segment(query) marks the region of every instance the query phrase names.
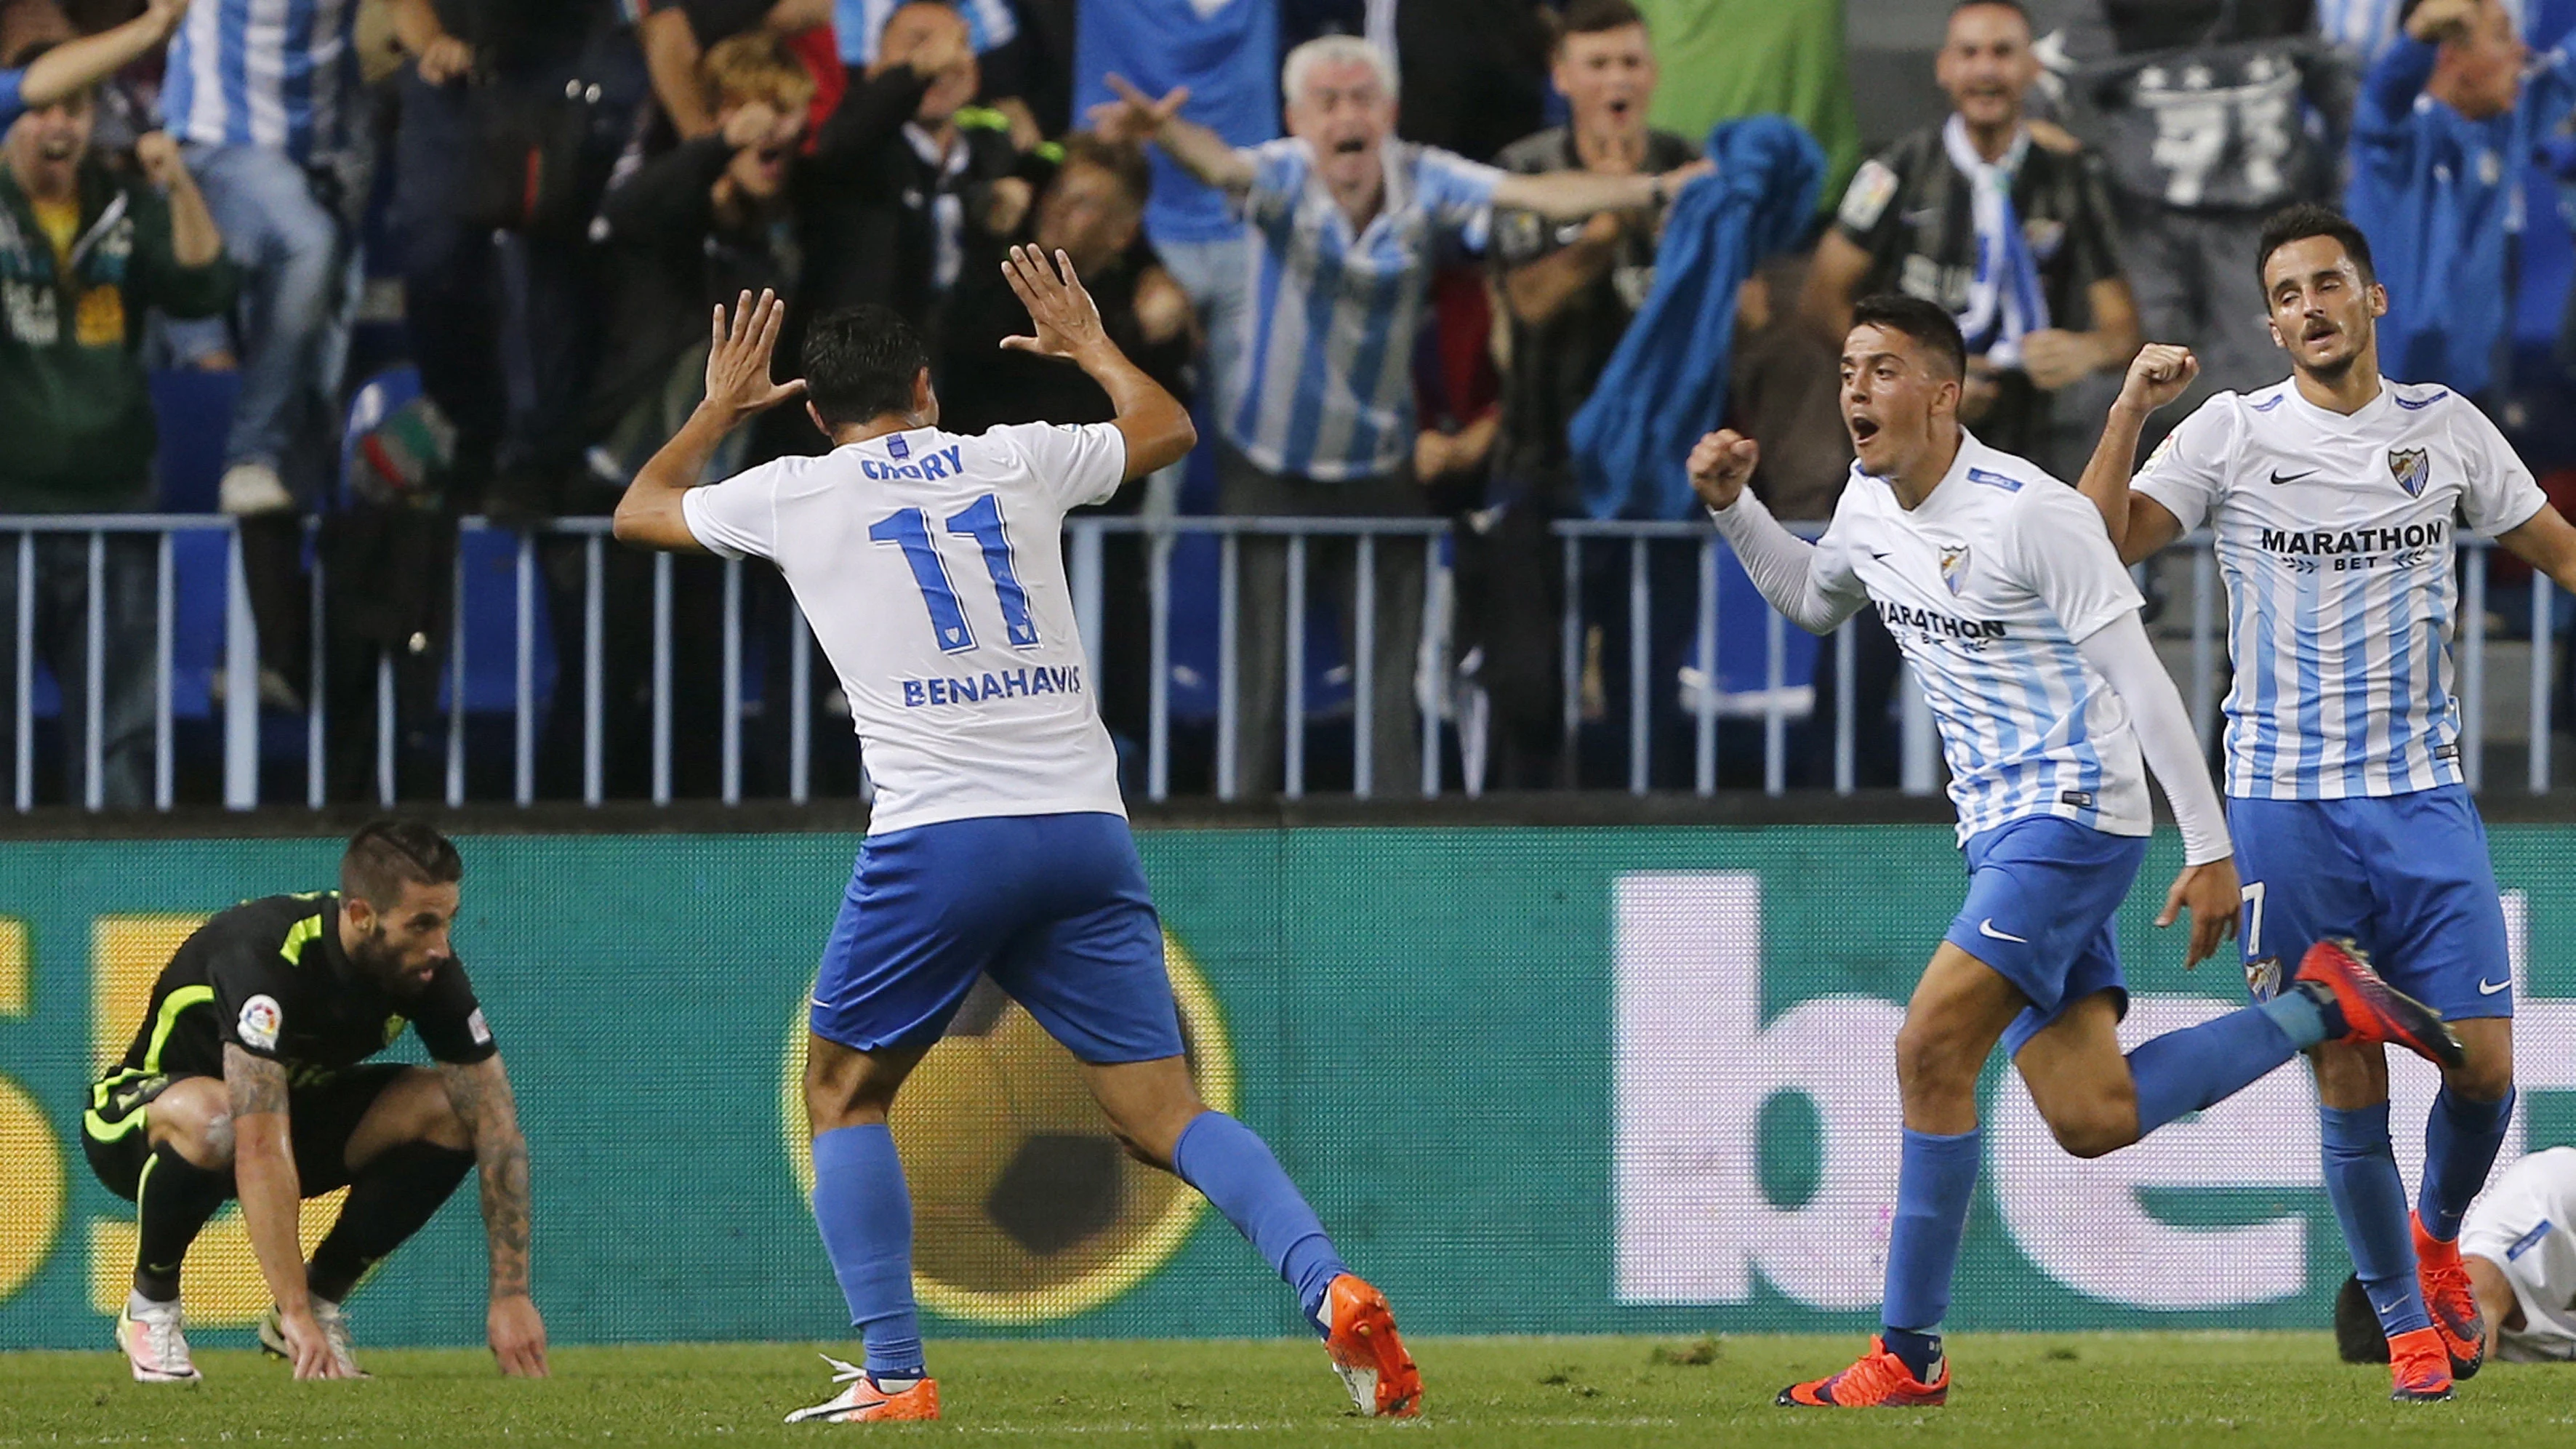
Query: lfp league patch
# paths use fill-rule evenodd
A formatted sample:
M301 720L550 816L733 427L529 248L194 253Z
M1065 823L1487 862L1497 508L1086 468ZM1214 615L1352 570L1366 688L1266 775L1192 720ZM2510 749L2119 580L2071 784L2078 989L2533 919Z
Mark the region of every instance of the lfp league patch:
M273 997L262 994L252 996L243 1004L237 1019L237 1031L244 1045L262 1051L275 1051L282 1027L282 1010Z

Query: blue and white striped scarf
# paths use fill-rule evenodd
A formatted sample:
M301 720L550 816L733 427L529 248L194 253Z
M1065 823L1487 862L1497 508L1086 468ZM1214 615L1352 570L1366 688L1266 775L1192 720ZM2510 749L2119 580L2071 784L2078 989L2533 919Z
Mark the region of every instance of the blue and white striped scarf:
M1971 145L1963 119L1954 113L1944 127L1943 138L1950 162L1970 181L1977 266L1966 306L1957 319L1970 357L1982 357L2001 369L2018 367L2021 338L2051 325L2035 261L2029 249L2011 194L2015 175L2031 143L2027 128L2020 131L2000 161L1986 162Z

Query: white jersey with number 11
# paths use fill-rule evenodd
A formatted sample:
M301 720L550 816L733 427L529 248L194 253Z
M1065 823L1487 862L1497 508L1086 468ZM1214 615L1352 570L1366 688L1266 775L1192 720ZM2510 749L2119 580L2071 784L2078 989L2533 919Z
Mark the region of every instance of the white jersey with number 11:
M783 458L683 496L683 514L696 541L720 556L769 558L782 572L840 680L877 794L869 825L872 835L963 818L1091 812L1124 814L1113 746L1097 713L1062 557L1061 526L1068 509L1107 500L1124 481L1126 442L1115 426L1025 424L965 437L928 427L889 434L814 457Z

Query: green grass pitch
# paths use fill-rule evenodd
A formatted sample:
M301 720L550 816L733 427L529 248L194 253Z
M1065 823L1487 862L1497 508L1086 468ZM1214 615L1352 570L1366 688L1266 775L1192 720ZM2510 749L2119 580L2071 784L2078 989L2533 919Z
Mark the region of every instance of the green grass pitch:
M1769 1398L1783 1382L1837 1368L1856 1347L1852 1338L1732 1338L1694 1343L1628 1338L1425 1339L1413 1345L1426 1377L1427 1414L1411 1424L1357 1418L1314 1344L1290 1342L1054 1342L934 1344L948 1418L938 1425L782 1426L782 1413L825 1396L822 1363L801 1345L560 1348L547 1383L503 1382L476 1350L367 1352L373 1382L299 1385L249 1351L200 1350L207 1382L191 1389L132 1385L114 1354L0 1354L0 1446L212 1444L446 1446L807 1444L853 1433L917 1442L1215 1449L1220 1446L1385 1444L1490 1448L1677 1445L2003 1445L2196 1447L2576 1445L2576 1366L2491 1366L2452 1405L2402 1406L2387 1402L2385 1369L2340 1366L2323 1334L2100 1335L1959 1335L1951 1343L1958 1386L1946 1410L1831 1414L1774 1409Z

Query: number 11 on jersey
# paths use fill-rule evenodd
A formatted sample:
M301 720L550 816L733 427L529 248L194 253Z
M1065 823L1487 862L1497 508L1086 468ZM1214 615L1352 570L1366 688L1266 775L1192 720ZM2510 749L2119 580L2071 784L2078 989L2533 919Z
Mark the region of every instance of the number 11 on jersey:
M896 510L869 528L869 537L876 542L900 546L923 596L933 630L943 653L962 653L976 648L976 640L920 508ZM986 494L944 522L949 534L976 540L995 591L1009 645L1025 649L1039 643L1025 588L1017 577L1013 549L996 495Z

